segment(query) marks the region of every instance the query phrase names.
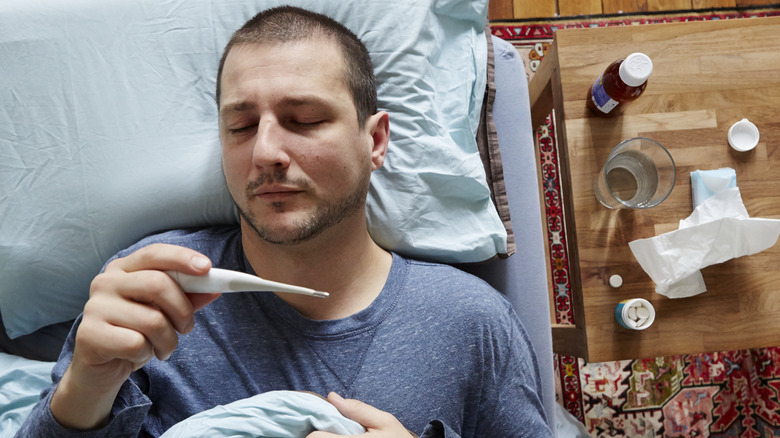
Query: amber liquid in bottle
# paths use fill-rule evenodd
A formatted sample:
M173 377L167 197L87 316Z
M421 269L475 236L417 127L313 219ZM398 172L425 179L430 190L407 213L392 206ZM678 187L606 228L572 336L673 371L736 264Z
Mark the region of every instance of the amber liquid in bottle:
M594 114L601 117L612 117L621 113L625 105L639 97L644 91L647 85L647 81L638 86L629 86L621 79L619 74L620 64L625 60L618 60L609 65L604 72L588 90L587 95L587 105ZM593 95L594 89L598 93L605 93L597 95L597 99L602 103L601 110L594 101Z

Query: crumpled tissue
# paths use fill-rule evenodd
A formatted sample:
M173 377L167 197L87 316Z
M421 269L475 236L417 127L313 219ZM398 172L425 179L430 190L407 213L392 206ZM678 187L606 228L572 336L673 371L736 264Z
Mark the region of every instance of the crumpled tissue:
M780 235L780 219L750 218L742 200L738 187L726 188L703 201L688 218L681 220L677 230L653 237L629 242L629 246L637 260L656 285L655 291L670 298L684 298L705 292L706 288L700 269L735 258L760 252L773 246Z

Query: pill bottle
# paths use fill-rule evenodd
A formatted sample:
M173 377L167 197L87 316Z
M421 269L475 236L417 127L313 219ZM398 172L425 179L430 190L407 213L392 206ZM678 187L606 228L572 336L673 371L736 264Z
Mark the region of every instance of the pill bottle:
M639 298L622 300L616 307L614 314L617 322L622 327L633 330L643 330L649 327L653 324L655 317L655 309L649 301Z
M587 105L594 114L603 117L611 117L619 114L625 105L639 97L644 91L647 85L647 80L652 72L653 66L651 59L643 53L632 53L626 58L615 61L609 65L588 91L587 100Z

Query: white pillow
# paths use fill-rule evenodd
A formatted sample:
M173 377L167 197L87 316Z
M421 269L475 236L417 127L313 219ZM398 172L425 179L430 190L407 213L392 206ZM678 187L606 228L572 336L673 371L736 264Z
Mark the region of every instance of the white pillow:
M221 170L214 91L218 59L230 35L257 11L281 4L294 4L327 14L347 25L367 44L376 68L381 108L391 112L391 143L385 168L374 174L367 213L372 235L383 246L407 255L448 262L480 261L506 251L506 232L493 205L475 139L486 81L487 48L484 27L488 0L405 0L388 3L353 0L335 2L274 0L157 2L85 0L65 3L58 0L30 0L23 2L0 2L0 283L0 311L9 336L15 338L49 324L74 319L84 307L90 281L110 256L148 234L167 229L238 221Z

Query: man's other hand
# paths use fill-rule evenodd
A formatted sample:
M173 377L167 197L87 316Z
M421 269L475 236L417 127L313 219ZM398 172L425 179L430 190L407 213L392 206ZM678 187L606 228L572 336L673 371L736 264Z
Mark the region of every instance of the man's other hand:
M409 431L391 414L376 408L358 400L350 399L344 399L333 391L328 395L327 400L336 407L339 412L346 417L362 425L367 431L362 435L353 435L357 437L376 438L397 438L418 437L415 434ZM339 436L331 433L318 431L308 435L307 438L334 438Z

